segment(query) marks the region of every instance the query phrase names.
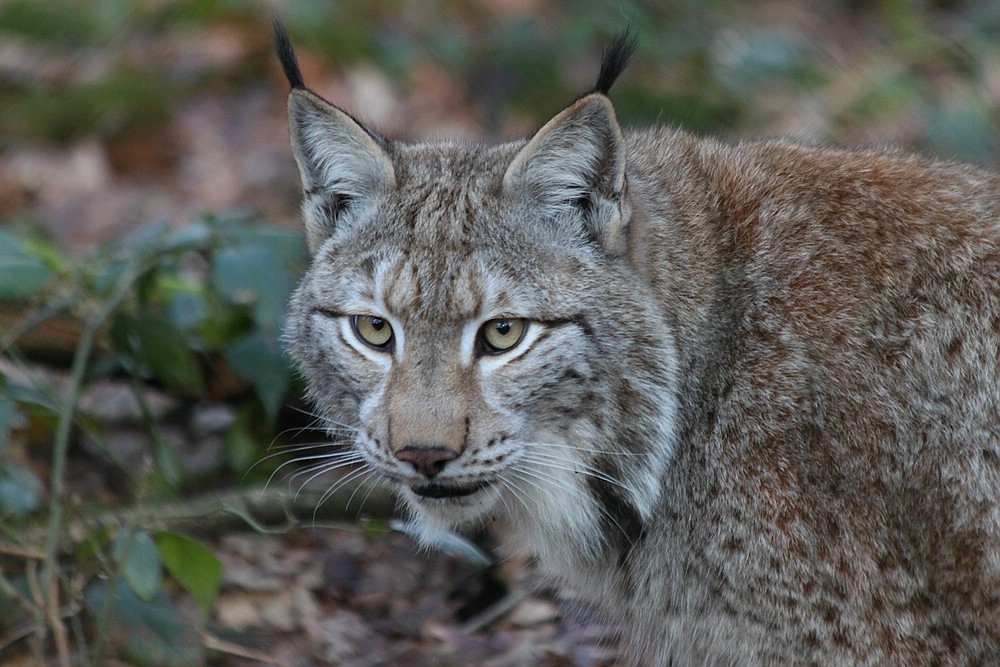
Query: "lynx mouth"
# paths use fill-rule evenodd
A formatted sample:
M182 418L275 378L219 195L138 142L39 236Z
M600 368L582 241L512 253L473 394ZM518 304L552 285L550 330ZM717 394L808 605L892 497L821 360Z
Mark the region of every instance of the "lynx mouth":
M461 486L446 485L434 483L412 486L411 489L416 495L426 498L440 499L451 498L457 498L471 496L489 485L489 482L479 482L471 485Z

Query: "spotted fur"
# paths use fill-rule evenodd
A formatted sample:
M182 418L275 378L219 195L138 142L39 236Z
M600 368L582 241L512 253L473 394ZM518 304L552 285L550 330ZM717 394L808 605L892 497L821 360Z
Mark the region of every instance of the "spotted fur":
M877 151L846 152L773 141L726 144L662 127L621 133L606 93L624 61L605 66L597 90L575 102L529 139L492 146L388 141L304 87L286 38L281 51L293 88L289 100L292 143L305 188L304 215L312 262L291 302L286 338L318 412L336 434L350 433L355 458L395 487L429 540L438 531L492 524L579 590L587 591L625 625L630 656L637 664L762 665L1000 665L1000 178L972 167ZM500 317L528 322L522 340L498 355L483 347L482 328ZM384 318L395 335L390 349L367 345L350 323L355 314Z

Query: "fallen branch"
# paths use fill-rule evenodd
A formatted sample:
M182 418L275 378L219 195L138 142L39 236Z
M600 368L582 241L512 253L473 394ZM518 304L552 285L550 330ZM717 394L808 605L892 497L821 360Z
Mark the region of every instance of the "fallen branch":
M211 493L165 503L142 503L123 509L84 515L65 522L57 540L59 553L69 553L96 535L125 527L149 531L166 530L194 535L212 534L247 525L261 532L285 532L334 520L387 519L394 515L395 500L387 487L370 485L344 477L327 487L308 488L297 492L276 486L250 488ZM45 543L48 527L40 525L28 526L18 533L18 544L0 540L0 553L34 554L41 550L37 546Z

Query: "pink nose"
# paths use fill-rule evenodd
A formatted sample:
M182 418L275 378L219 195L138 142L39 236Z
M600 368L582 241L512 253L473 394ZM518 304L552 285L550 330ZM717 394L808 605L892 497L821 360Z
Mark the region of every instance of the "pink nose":
M458 457L458 452L446 447L425 447L409 445L402 448L395 453L396 459L412 464L417 471L429 479L434 477L443 470L448 462Z

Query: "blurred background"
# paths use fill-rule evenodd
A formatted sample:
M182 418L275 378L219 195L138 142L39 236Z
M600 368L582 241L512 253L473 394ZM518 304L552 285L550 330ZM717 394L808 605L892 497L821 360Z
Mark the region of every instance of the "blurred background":
M472 136L505 137L529 132L592 84L602 48L624 26L632 24L642 38L636 59L615 90L614 99L624 124L675 123L697 132L734 137L784 135L841 145L890 144L992 166L998 159L997 111L1000 91L1000 2L951 0L684 0L648 1L433 0L297 1L193 0L3 0L0 9L0 222L36 225L74 253L157 218L179 225L207 211L247 208L283 224L295 216L297 189L282 118L285 86L271 54L269 20L279 16L292 34L310 87L389 133L405 137Z
M108 655L137 664L412 664L615 664L613 629L565 617L552 597L526 594L501 621L478 624L465 604L498 581L513 591L524 572L515 559L483 576L474 556L452 554L444 567L419 559L386 522L391 512L362 474L359 499L335 511L338 529L303 538L295 521L276 538L198 521L220 510L196 503L223 493L240 502L267 481L316 505L308 484L325 492L335 471L288 460L325 452L279 342L284 303L307 259L296 220L300 194L285 122L286 84L272 54L270 21L279 16L292 36L308 86L385 133L402 138L473 137L495 140L528 134L593 84L603 47L628 24L640 35L639 52L611 94L624 126L667 123L733 140L781 135L819 144L898 147L995 168L1000 160L1000 0L768 0L558 1L524 0L0 0L0 661L4 664L100 664ZM432 591L460 568L478 587L459 602Z

